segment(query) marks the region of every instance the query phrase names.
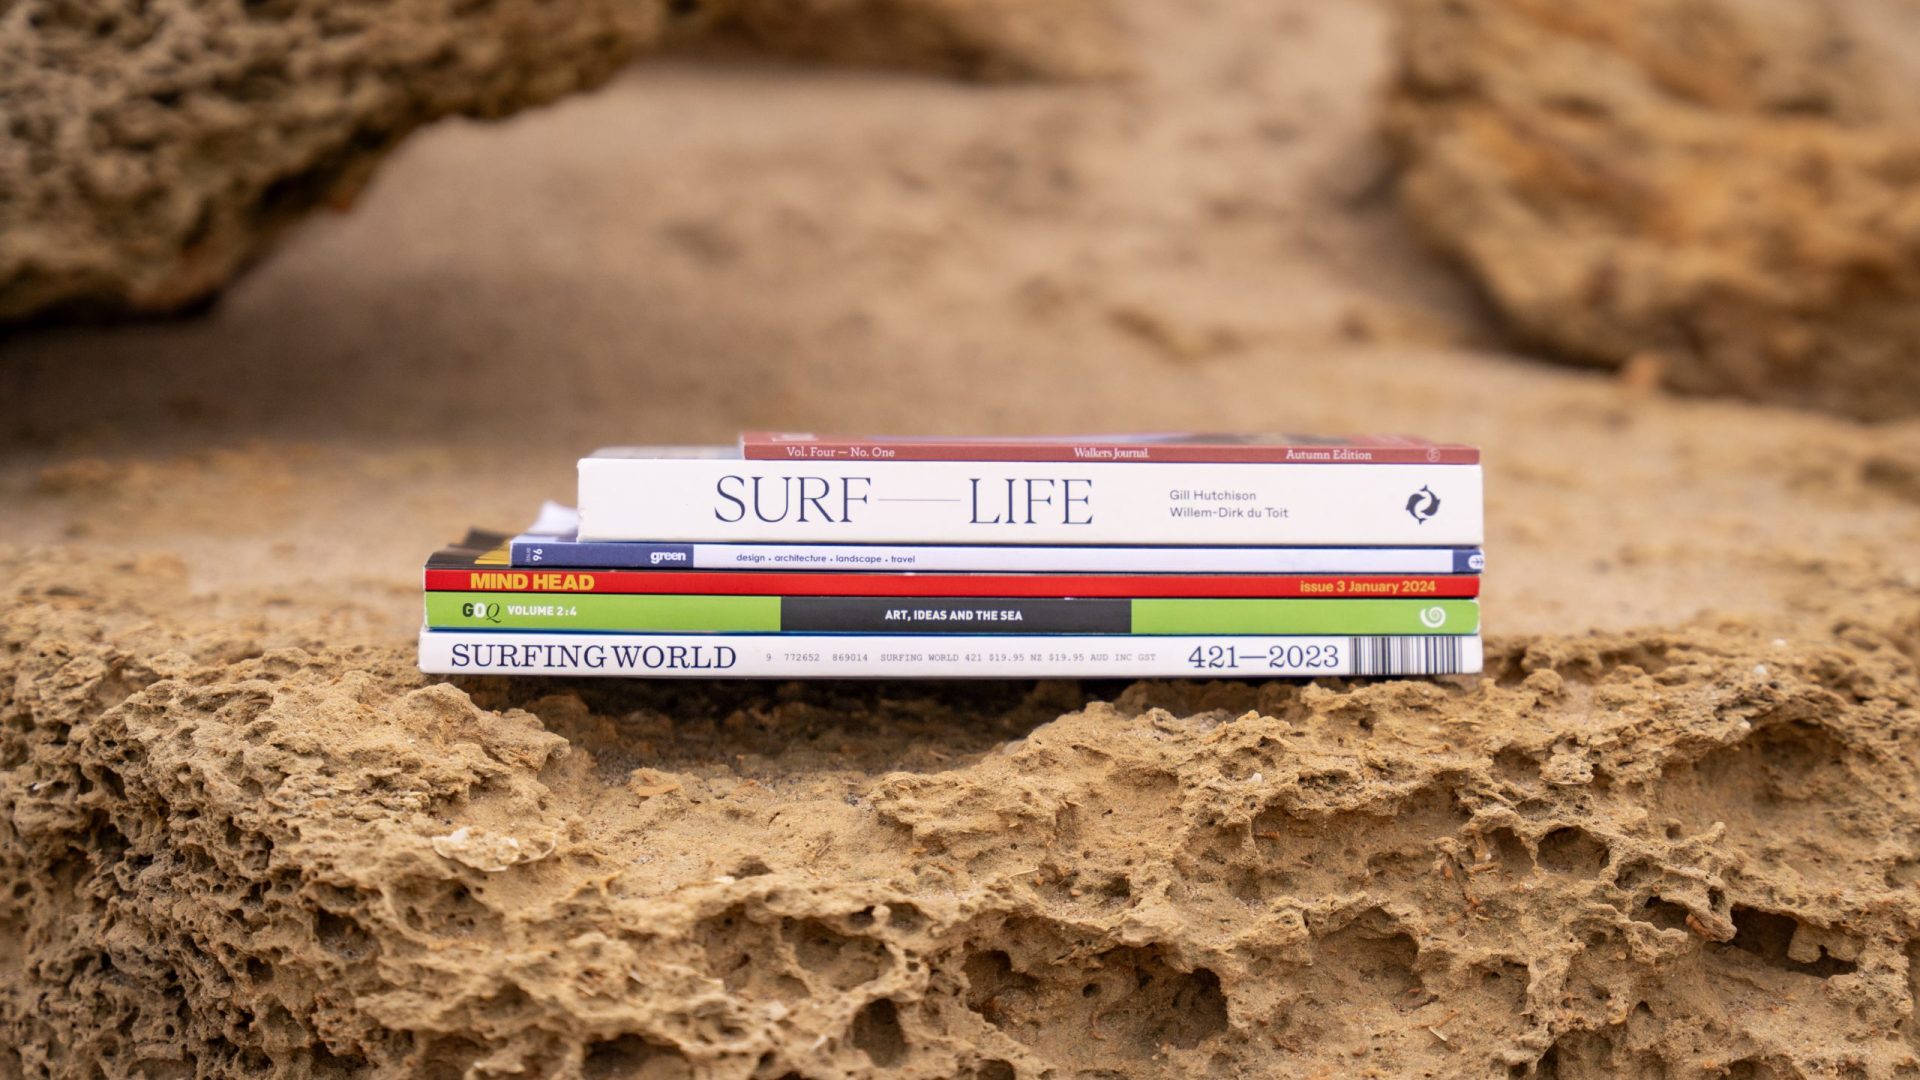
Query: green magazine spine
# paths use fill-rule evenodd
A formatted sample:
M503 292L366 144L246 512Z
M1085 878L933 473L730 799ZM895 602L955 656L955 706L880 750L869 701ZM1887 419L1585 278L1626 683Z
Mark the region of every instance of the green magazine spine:
M501 593L497 592L427 592L426 625L433 629L516 630L634 633L1001 634L1256 635L1456 635L1478 633L1480 608L1475 600L1272 599L974 598Z

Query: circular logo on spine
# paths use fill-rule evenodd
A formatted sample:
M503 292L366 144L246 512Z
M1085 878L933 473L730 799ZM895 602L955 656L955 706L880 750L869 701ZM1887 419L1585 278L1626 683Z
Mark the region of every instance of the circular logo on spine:
M1440 498L1427 487L1423 487L1409 496L1405 504L1405 511L1419 524L1423 524L1438 513L1441 503Z
M1430 629L1437 629L1444 625L1447 619L1447 612L1443 607L1434 606L1422 610L1419 615L1421 623Z

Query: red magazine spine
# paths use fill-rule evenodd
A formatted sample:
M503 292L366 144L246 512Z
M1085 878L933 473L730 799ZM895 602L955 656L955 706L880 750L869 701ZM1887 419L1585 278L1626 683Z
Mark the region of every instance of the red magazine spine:
M748 460L814 461L1002 461L1095 463L1134 462L1249 464L1478 464L1481 456L1476 448L1446 445L1231 445L1131 443L927 442L776 440L742 440L741 455Z
M1480 575L1235 575L1179 574L1123 575L1087 574L918 574L732 571L651 571L428 568L425 572L426 591L621 593L635 594L956 597L1277 598L1471 598L1479 595Z

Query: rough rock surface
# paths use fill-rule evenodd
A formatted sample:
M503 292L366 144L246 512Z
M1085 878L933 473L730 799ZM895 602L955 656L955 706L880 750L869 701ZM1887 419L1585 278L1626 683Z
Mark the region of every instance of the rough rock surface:
M1098 78L1124 73L1130 52L1122 26L1106 0L764 0L722 0L715 7L709 32L721 40L735 39L757 49L847 63L930 68L978 78Z
M19 1075L815 1076L1466 1075L1894 1076L1920 1068L1920 674L1920 624L1840 621L1820 640L1767 641L1736 627L1496 643L1489 678L1448 682L1087 686L744 685L424 679L405 647L264 643L244 629L183 633L182 566L19 551L7 559L0 669L0 1021L0 1074Z
M862 62L898 62L984 76L1101 74L1113 70L1122 49L1103 0L985 3L927 0L702 3L685 0L401 0L380 4L343 4L312 0L251 0L227 5L181 0L110 3L21 0L0 5L0 92L7 128L0 140L0 324L30 319L176 311L203 302L267 249L275 235L318 205L343 203L360 190L377 161L415 127L452 114L495 118L596 84L665 36L692 36L721 28L764 49Z
M1894 4L1897 26L1880 36L1858 15L1874 5L1783 4L1762 0L1409 0L1387 126L1405 161L1404 203L1433 242L1463 265L1522 339L1572 358L1612 366L1634 363L1677 388L1814 406L1874 419L1920 412L1920 129L1914 109L1920 72L1876 50L1879 39L1912 40L1920 31L1920 9Z
M40 314L173 310L204 299L254 258L277 231L320 203L350 198L379 157L422 123L453 114L497 116L601 82L635 52L658 41L668 17L666 0L582 0L564 5L523 0L407 0L377 5L277 0L215 5L187 0L89 4L53 0L23 0L0 7L0 99L6 102L7 137L0 141L0 322Z

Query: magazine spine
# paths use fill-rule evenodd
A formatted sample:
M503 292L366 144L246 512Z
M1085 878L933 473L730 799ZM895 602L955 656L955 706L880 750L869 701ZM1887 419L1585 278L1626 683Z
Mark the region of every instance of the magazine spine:
M1420 444L1384 445L1382 441L1355 440L1350 444L1295 444L1249 445L1160 442L1126 442L1094 439L1074 442L970 441L935 441L867 439L800 439L762 435L743 437L740 446L745 460L777 461L926 462L1174 463L1264 464L1320 463L1350 465L1391 464L1433 464L1468 465L1480 463L1479 449L1465 446Z
M1483 551L1476 547L1172 547L871 544L586 542L559 537L524 535L512 540L510 554L514 568L611 569L646 571L894 571L898 572L1120 574L1480 574L1484 565Z
M1125 598L1062 598L673 595L430 592L425 594L426 625L433 628L656 633L1056 634L1223 635L1371 634L1402 635L1474 633L1479 628L1477 600Z
M1368 546L1473 545L1482 541L1481 468L1473 465L1381 465L1361 470L1342 465L1150 464L764 462L735 459L588 457L579 466L581 541L849 541L944 544L1331 545Z
M1481 639L1476 635L1412 637L1335 635L1238 637L1027 636L983 638L907 635L593 635L422 630L419 640L420 668L429 673L456 675L535 675L724 678L1264 678L1473 674L1483 669Z
M1194 574L1128 575L845 573L758 571L665 571L460 568L428 568L425 572L426 591L479 591L503 593L798 595L905 597L982 596L1071 598L1076 597L1429 598L1469 598L1479 595L1479 575L1216 575Z

